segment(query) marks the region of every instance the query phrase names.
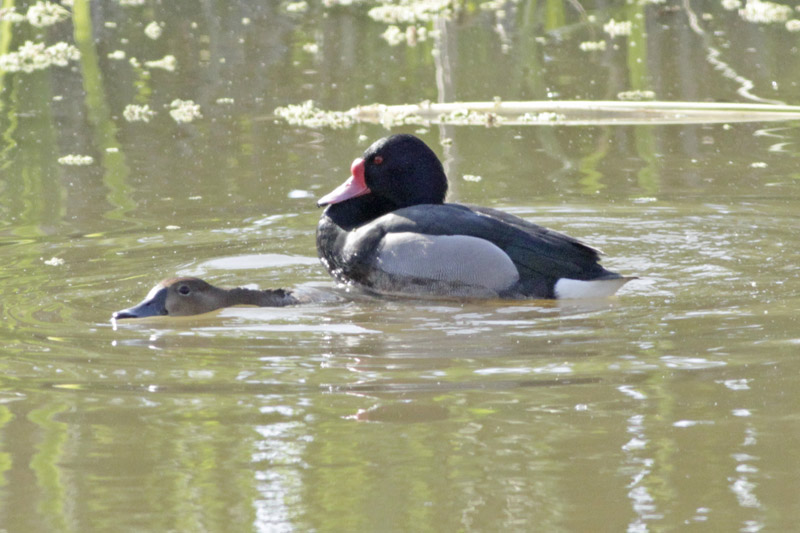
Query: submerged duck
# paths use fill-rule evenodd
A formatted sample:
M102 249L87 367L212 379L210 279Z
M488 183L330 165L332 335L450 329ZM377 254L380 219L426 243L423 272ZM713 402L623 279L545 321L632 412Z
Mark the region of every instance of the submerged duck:
M235 305L251 305L263 307L280 307L302 303L292 292L281 289L271 290L254 290L243 288L225 289L214 286L199 278L187 277L180 277L161 281L151 290L142 302L133 307L114 312L112 319L140 318L160 315L183 316L200 314Z
M594 298L611 296L631 278L605 269L599 263L600 251L575 239L495 209L444 202L448 184L443 167L435 153L420 138L401 133L378 140L351 164L351 178L318 201L318 206L327 206L317 227L317 249L323 265L340 282L359 285L380 293L449 297L518 298Z

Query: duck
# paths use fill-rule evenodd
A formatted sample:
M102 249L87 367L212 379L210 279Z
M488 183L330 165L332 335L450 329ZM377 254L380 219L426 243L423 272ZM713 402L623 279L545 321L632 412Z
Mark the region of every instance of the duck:
M317 227L316 242L319 258L330 274L341 283L384 294L409 295L415 297L532 299L607 298L636 276L622 276L599 265L601 251L572 237L493 208L445 202L448 182L443 166L435 152L418 137L408 134L395 134L376 141L350 165L351 176L338 187L318 200L318 207L325 207Z
M281 307L302 303L301 299L289 290L279 289L257 290L242 288L225 289L217 287L200 278L192 277L177 277L163 280L154 286L142 302L132 307L112 313L113 320L159 316L186 316L207 313L222 308L237 305L252 305L262 307Z

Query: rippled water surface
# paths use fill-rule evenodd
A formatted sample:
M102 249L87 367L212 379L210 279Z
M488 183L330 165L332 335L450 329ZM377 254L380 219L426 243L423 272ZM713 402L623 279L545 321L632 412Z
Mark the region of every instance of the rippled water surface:
M297 127L275 119L273 109L311 99L322 109L343 110L362 104L468 100L613 100L626 90L652 91L657 100L800 104L797 36L785 22L760 23L715 1L601 4L523 1L484 6L466 1L454 15L398 24L403 42L391 47L383 37L390 23L370 18L371 3L147 2L76 1L63 20L45 28L0 19L0 55L16 52L27 41L76 45L81 57L34 73L0 71L0 531L665 531L687 527L706 531L789 531L799 522L800 312L798 122L557 126L383 126L365 123L342 129ZM443 158L451 181L450 201L488 204L602 247L607 268L641 278L626 285L615 299L598 302L497 301L477 302L379 299L336 287L315 257L314 231L320 212L314 200L347 178L350 163L368 144L389 132L416 132ZM231 308L196 317L109 321L112 311L137 303L158 280L176 275L197 275L221 286L296 287L320 296L317 303L289 308ZM193 122L177 122L169 113L176 98L200 105ZM633 21L630 35L612 36L602 27L611 19ZM125 119L128 105L148 105L153 113L148 122ZM93 163L77 167L57 162L64 155L91 155ZM174 55L175 71L144 65ZM605 50L581 51L580 43L603 41ZM156 40L144 32L152 21L164 30ZM28 3L5 3L25 15Z

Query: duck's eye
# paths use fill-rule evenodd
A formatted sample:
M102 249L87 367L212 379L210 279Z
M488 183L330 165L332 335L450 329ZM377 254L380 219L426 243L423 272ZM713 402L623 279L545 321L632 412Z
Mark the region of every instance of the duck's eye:
M186 285L182 285L178 288L178 292L183 295L188 295L191 291L191 289Z
M373 158L373 162L375 165L379 165L383 163L383 158L381 155L377 155Z

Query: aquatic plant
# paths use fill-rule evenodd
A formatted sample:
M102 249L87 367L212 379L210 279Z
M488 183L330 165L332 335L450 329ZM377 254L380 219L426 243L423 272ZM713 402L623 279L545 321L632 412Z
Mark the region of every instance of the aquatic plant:
M163 29L161 25L154 21L151 22L145 27L144 32L147 37L153 40L157 40L163 34Z
M174 55L167 55L161 59L157 60L145 61L144 65L149 68L155 68L165 70L170 72L174 72L177 65L177 61Z
M786 22L792 14L792 7L767 1L759 0L748 0L744 8L739 10L739 14L745 21L756 23L767 23Z
M188 123L193 121L194 119L203 117L202 116L199 105L190 100L174 99L170 105L170 115L177 123Z
M603 30L612 38L619 36L626 36L631 34L632 28L632 23L629 21L615 21L613 18L603 25Z
M35 71L45 69L53 65L64 67L71 61L80 59L80 52L75 46L64 42L60 42L48 47L43 42L35 43L27 40L16 52L10 52L0 56L0 70L7 72L16 72L31 73Z
M315 129L323 127L340 128L346 128L352 126L354 122L352 118L345 113L332 111L324 111L315 107L312 100L310 100L298 105L289 105L276 108L274 111L275 116L284 120L291 125L300 125Z
M71 154L69 155L63 156L58 159L58 163L63 165L70 166L83 166L90 165L94 162L94 158L92 156L86 155Z
M32 26L41 28L50 26L67 19L70 17L70 12L60 5L45 1L40 1L29 7L25 17Z
M127 122L148 122L156 113L146 104L144 105L130 104L125 107L123 112L123 116Z

